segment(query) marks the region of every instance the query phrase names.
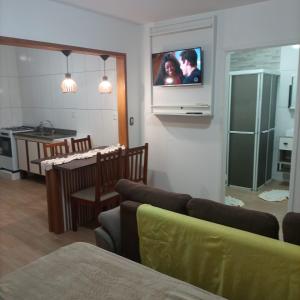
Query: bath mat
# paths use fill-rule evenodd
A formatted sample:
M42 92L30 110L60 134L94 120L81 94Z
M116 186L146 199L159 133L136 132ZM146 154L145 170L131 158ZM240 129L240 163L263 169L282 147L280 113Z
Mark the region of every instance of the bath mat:
M225 198L225 202L223 202L227 205L232 206L239 206L241 207L245 205L246 204L242 201L236 198L230 196L226 196Z
M258 195L258 197L266 201L275 202L277 202L285 200L289 198L289 191L287 190L272 190L270 191L264 192Z

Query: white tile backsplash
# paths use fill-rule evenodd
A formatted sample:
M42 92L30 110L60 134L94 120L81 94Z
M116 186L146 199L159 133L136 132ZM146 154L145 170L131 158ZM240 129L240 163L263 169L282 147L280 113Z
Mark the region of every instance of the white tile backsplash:
M101 111L102 115L102 121L105 129L103 132L103 140L105 145L115 144L118 143L118 133L117 135L118 129L118 124L117 120L114 120L114 118L115 112L111 110L102 111L104 110Z
M86 69L85 69L87 72L92 71L98 71L102 70L103 66L103 62L99 55L97 56L91 55L89 56L85 56L85 65Z
M11 122L13 122L12 115L12 109L10 108L1 108L0 111L0 120L1 128L4 127L12 126L15 125Z
M86 71L86 66L85 64L86 60L85 59L85 55L73 53L71 53L69 57L69 71L72 73L76 72L80 72L82 73Z
M98 91L98 86L100 82L101 71L94 71L92 72L88 72L86 73L87 99L86 107L84 108L93 109L101 109L102 107L102 102L101 100L102 96Z
M20 89L19 78L17 77L12 77L8 78L8 84L10 100L10 106L16 108L21 108L22 105L20 93Z
M8 108L11 106L10 101L9 84L9 78L7 77L0 77L0 108Z

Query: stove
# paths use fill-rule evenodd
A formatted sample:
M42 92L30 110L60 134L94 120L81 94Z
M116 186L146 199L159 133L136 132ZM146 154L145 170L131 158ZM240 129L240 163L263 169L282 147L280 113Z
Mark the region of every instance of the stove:
M18 126L14 127L9 127L0 129L0 170L5 170L10 172L15 173L19 172L17 151L16 140L14 136L14 133L33 131L34 129L33 127L25 126Z

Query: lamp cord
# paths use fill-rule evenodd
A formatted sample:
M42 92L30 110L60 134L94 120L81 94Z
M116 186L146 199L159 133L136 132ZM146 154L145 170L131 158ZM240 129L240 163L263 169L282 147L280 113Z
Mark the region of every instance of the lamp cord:
M67 58L67 73L69 73L68 58L68 55Z

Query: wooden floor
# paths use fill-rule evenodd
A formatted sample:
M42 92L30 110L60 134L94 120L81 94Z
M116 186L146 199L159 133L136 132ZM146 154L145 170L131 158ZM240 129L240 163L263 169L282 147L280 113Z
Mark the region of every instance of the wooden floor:
M46 188L44 183L35 179L26 179L15 181L8 180L0 178L0 277L28 263L55 250L60 247L78 241L89 242L95 244L94 232L90 229L80 227L77 232L67 232L61 235L57 235L48 232L46 192Z

